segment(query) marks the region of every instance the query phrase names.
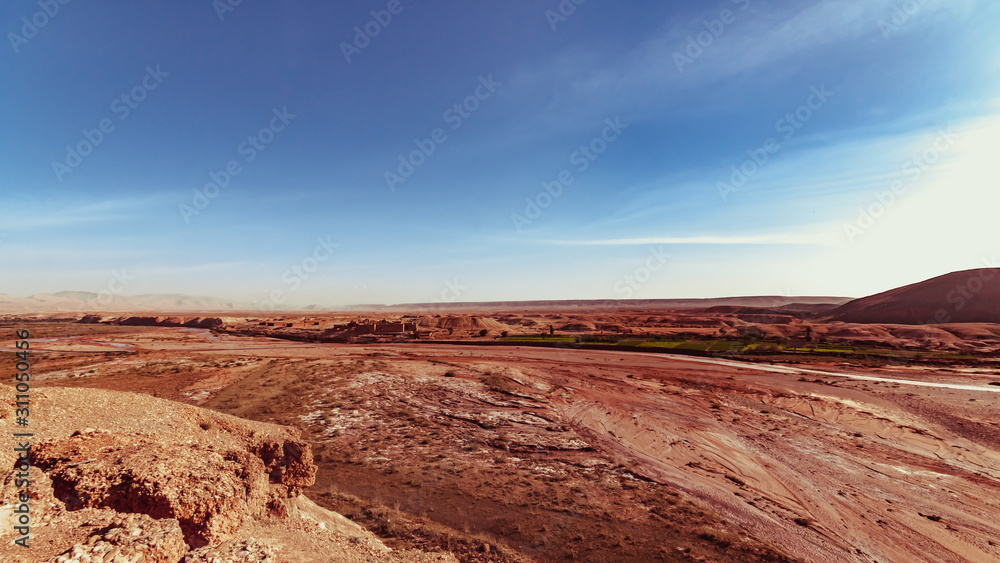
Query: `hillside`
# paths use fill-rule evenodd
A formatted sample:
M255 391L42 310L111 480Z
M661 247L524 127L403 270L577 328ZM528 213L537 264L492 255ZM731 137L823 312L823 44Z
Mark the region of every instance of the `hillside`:
M1000 268L959 271L849 302L829 312L829 320L857 323L911 324L982 323L1000 323Z

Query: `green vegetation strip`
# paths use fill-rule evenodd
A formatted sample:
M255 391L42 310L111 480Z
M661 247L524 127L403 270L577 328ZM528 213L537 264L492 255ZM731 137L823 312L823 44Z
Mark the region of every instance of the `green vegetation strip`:
M972 355L958 353L926 352L903 350L883 349L869 346L849 347L837 347L820 342L817 347L788 346L773 342L763 341L749 344L738 340L718 340L666 339L626 337L616 340L614 336L585 336L579 337L539 335L515 335L501 338L507 342L545 342L557 344L580 344L608 346L639 347L698 351L705 352L736 352L783 353L788 352L824 354L854 354L862 356L876 356L906 358L910 359L923 357L939 359L975 359Z
M577 339L574 337L559 337L537 336L509 336L502 339L504 341L511 341L515 342L519 341L530 342L541 342L564 343L576 343Z

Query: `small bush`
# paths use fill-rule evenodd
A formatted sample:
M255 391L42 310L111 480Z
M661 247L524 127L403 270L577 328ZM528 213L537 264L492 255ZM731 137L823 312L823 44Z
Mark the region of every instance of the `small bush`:
M491 374L481 380L484 384L492 390L498 392L510 394L516 392L518 388L515 383L504 377Z

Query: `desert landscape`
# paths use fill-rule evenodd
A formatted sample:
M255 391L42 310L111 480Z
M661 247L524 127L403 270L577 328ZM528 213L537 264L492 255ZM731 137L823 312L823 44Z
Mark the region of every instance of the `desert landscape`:
M1000 563L1000 205L995 154L1000 142L1000 3L995 0L537 1L398 0L262 2L219 0L165 2L0 1L4 38L0 197L0 563L647 563Z
M744 298L706 302L565 302L416 305L357 312L183 314L72 312L9 314L1 320L6 331L30 330L32 445L33 561L210 561L214 560L343 561L999 561L1000 550L1000 269L959 272L861 300ZM976 278L975 307L955 323L915 324L947 307L947 289ZM5 478L3 520L14 521L18 505L13 471ZM4 560L25 560L13 544L12 526L4 525ZM12 408L4 411L5 437L17 432ZM7 466L17 464L12 442L3 448ZM15 384L5 384L6 402L14 407ZM4 361L15 364L17 348L4 347Z

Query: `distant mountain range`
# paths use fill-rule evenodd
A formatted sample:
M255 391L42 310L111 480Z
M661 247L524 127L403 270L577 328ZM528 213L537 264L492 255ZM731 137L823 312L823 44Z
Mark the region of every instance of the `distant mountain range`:
M36 294L25 298L15 298L0 293L0 313L16 314L75 312L220 312L254 309L252 305L209 297L203 297L178 294L151 294L132 296L114 296L87 292L65 291L64 292Z
M721 306L769 308L794 306L830 308L852 300L847 297L822 297L808 296L800 297L778 296L749 296L739 297L684 299L631 299L557 300L517 301L433 303L414 303L391 305L361 305L349 307L349 310L381 312L509 312L570 311L576 309L591 311L657 310L700 309Z
M809 312L826 320L857 323L910 324L935 324L979 322L1000 323L1000 267L956 272L863 298L762 296L699 299L563 300L442 303L418 303L391 305L374 304L335 308L312 305L295 310L314 312L330 311L404 313L506 313L556 311L601 311L703 309L718 307L750 307ZM150 294L124 297L85 292L66 291L52 294L43 293L17 299L0 293L0 313L12 314L125 312L172 313L214 313L257 312L255 305L216 298L175 294Z
M498 312L593 310L616 311L620 310L695 309L722 306L774 308L791 307L825 310L850 301L845 297L807 297L760 296L698 299L564 300L433 303L417 303L390 305L378 304L366 304L335 308L312 305L288 311L322 312L326 311L371 312ZM44 293L22 298L14 298L0 293L0 313L10 314L104 312L195 313L258 311L255 305L210 297L175 294L151 294L132 296L110 296L87 292L64 291L50 294Z

